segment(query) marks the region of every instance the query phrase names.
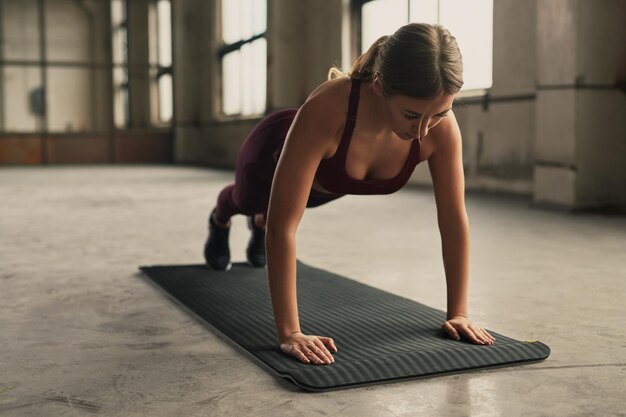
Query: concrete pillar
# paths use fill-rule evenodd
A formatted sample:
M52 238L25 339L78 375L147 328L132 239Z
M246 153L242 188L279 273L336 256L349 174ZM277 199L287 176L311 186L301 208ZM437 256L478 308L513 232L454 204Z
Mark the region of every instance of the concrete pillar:
M534 174L534 199L536 203L561 206L571 209L626 208L626 171L623 164L626 158L626 95L616 87L619 77L624 77L626 61L626 31L623 23L626 18L626 2L619 0L586 1L582 0L553 0L537 2L537 95Z
M90 38L89 51L91 61L101 63L109 63L112 61L111 40L111 8L109 2L91 1L83 1L78 3L88 17ZM93 130L98 131L107 131L111 129L113 115L112 110L112 84L111 73L108 68L93 70L91 80L91 88L88 93L91 95L91 102L93 113Z
M175 161L186 163L197 163L206 159L211 138L204 137L203 128L211 123L214 103L219 99L219 91L212 86L217 86L216 65L217 44L214 36L215 29L213 25L215 18L214 8L219 0L178 0L172 2L173 25L172 30L173 53L174 101Z
M276 109L284 107L298 106L305 92L303 75L308 73L306 66L305 35L303 29L302 2L297 2L286 0L268 0L268 22L272 22L268 27L267 35L268 45L268 66L267 70L268 84L267 92L268 96L267 104L270 109Z
M268 5L268 83L268 109L274 109L295 106L300 106L317 86L325 81L328 70L332 65L339 64L342 56L342 0L315 1L269 0Z
M148 66L149 64L149 2L145 0L139 1L128 1L128 44L129 86L130 128L144 128L150 126L150 75Z
M535 50L536 0L527 0L523 2L511 0L497 0L493 6L493 84L489 91L490 101L487 108L474 109L468 117L470 126L464 137L467 152L464 159L469 166L469 173L472 177L467 184L479 188L492 184L503 183L507 189L529 190L532 182L532 163L535 105L533 98L535 86ZM475 130L471 132L473 125Z

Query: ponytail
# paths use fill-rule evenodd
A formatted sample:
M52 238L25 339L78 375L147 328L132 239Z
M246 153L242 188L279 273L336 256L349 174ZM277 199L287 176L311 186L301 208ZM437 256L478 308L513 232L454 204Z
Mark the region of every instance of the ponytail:
M354 78L360 78L364 80L371 80L374 75L374 70L376 62L379 56L379 52L381 48L386 42L389 37L390 36L386 35L377 39L369 48L366 52L357 58L353 65L350 76Z
M327 78L330 79L348 76L354 78L359 78L363 80L370 80L373 78L375 65L378 58L380 50L390 36L386 35L379 38L370 46L368 50L356 59L350 72L346 74L335 66L331 67L329 70Z

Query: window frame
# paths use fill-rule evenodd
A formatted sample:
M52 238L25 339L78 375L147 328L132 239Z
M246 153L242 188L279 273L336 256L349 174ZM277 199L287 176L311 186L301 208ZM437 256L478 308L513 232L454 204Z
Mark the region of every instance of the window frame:
M172 0L150 0L149 18L153 14L154 24L154 28L151 32L151 37L150 41L154 41L155 57L154 55L155 63L150 62L150 69L151 87L151 92L154 92L155 102L151 102L151 121L154 126L159 127L168 127L173 125L175 118L174 102L172 105L172 114L171 119L167 120L161 119L161 90L159 86L160 78L168 74L172 80L172 102L174 97L174 93L173 58L173 31ZM172 49L170 64L166 66L161 65L160 48L159 18L158 11L158 4L161 2L168 2L170 5L170 41ZM153 72L155 72L153 81Z
M113 130L124 130L130 128L130 103L131 103L129 83L128 48L128 35L129 31L128 16L128 0L110 0L110 6L112 7L114 1L122 2L123 20L115 25L111 18L111 80L111 88L113 112L112 126ZM123 41L123 46L120 52L122 58L118 63L113 57L116 38L120 30L124 30ZM123 124L118 126L115 119L116 115L116 104L117 94L120 94L123 106ZM115 71L120 68L124 76L124 80L118 84L115 78Z
M225 114L223 111L224 95L223 84L224 79L223 72L223 58L228 54L240 50L244 45L248 45L257 40L264 38L267 44L266 57L266 64L269 49L268 34L269 8L269 1L265 0L266 10L266 23L264 31L248 38L231 43L225 43L223 39L222 10L222 0L214 0L215 20L215 29L214 33L216 49L215 50L214 72L215 74L213 86L216 93L214 102L213 120L220 122L231 122L253 120L261 119L268 112L268 95L266 90L265 104L262 112L254 114ZM266 87L268 84L268 77L266 74Z

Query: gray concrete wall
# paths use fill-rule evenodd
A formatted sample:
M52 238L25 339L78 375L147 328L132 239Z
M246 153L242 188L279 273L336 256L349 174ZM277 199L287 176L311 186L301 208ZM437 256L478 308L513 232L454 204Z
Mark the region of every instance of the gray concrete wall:
M621 82L626 82L626 2L619 0L604 0L594 7L594 2L578 0L577 57L578 81L588 87L577 90L577 124L576 129L578 172L576 188L577 194L576 207L620 207L626 210L626 92L613 89L598 89L594 86L601 87L612 86L621 78Z
M268 76L271 88L268 95L268 108L273 109L302 105L312 90L325 81L329 68L341 59L342 0L325 1L321 2L312 0L296 2L285 0L275 0L269 2L270 9L268 31L270 58L268 65Z
M211 114L213 110L211 96L218 93L212 91L211 84L213 69L209 64L216 50L213 46L213 34L216 30L213 20L206 18L211 16L215 1L195 0L181 0L172 3L172 25L174 92L174 110L175 158L177 162L194 164L211 163L211 155L219 152L210 139L203 136L203 131L211 122Z
M623 23L626 16L626 3L619 0L606 0L595 2L579 0L540 2L538 13L538 61L537 74L538 92L534 194L535 201L539 204L556 205L574 209L616 208L620 210L626 209L626 169L623 164L626 159L626 95L614 87L620 76L623 83L626 70L626 30Z

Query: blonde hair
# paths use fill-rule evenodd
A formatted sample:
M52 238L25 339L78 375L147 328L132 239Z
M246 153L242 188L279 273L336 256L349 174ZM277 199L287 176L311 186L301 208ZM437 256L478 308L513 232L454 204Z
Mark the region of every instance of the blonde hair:
M336 78L342 78L349 77L349 74L347 73L342 72L337 66L333 66L328 70L327 80L330 80Z
M463 84L462 74L463 70L462 57L455 39L444 26L419 23L411 23L398 29L393 35L380 37L361 55L355 61L350 72L344 73L334 65L328 72L328 79L343 77L359 78L368 81L372 80L375 73L379 73L383 92L387 96L398 94L415 98L430 98L442 93L457 94Z

